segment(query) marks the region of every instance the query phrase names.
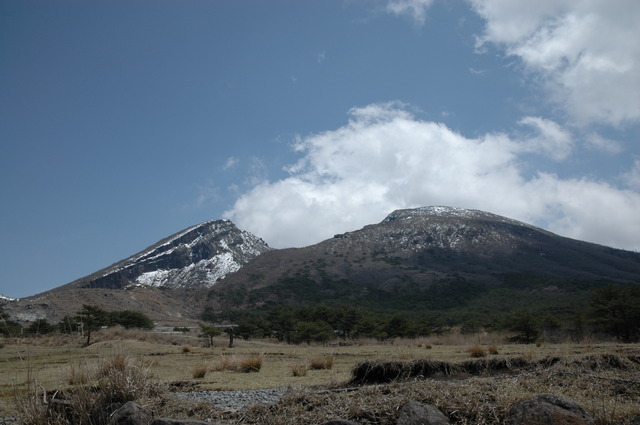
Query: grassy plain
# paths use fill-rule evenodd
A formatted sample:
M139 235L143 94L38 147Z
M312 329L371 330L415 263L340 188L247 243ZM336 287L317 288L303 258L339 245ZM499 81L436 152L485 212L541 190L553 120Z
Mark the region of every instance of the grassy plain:
M268 340L247 341L236 339L234 348L228 348L228 340L223 337L215 338L213 347L205 346L208 341L192 335L146 333L110 329L96 332L92 346L82 347L82 338L60 335L26 339L4 339L0 351L0 416L14 416L16 395L53 390L64 390L87 381L106 359L124 355L144 369L160 384L173 390L231 390L279 387L303 387L296 397L282 403L270 413L259 407L242 413L232 413L233 420L248 423L321 423L320 417L348 416L349 419L365 423L393 423L392 415L410 398L436 404L456 423L497 423L511 403L524 397L545 392L552 392L575 399L602 424L622 423L634 414L640 414L640 365L631 363L630 368L599 366L580 359L596 359L603 355L640 357L640 345L604 343L513 345L503 343L504 335L464 335L456 334L414 340L372 341L326 345L291 345ZM532 361L549 357L564 358L566 367L551 372L539 369L509 376L480 376L367 386L358 391L338 391L351 379L354 366L363 361L398 361L427 360L457 363L482 358L524 358ZM259 372L241 373L236 366L247 359L260 360ZM315 403L316 409L306 409L309 403ZM196 407L189 413L198 416ZM455 412L477 412L472 415Z

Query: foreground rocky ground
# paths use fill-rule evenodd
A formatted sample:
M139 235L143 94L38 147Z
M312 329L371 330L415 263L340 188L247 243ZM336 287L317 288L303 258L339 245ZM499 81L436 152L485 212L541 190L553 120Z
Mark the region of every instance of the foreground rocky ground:
M30 400L19 421L4 421L22 425L49 424L73 424L192 425L209 423L278 425L311 424L411 425L416 424L507 424L640 425L640 357L636 352L574 356L569 358L549 357L537 360L522 358L480 359L457 363L423 360L383 362L363 362L354 368L352 382L330 387L284 387L260 390L226 391L171 391L146 381L129 364L106 372L109 379L100 391L78 389L62 394L50 394L46 405L42 403L42 394Z

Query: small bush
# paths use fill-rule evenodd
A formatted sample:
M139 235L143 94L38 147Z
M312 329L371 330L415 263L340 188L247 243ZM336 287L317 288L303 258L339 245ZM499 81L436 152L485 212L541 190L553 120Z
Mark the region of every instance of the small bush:
M110 358L103 359L93 373L89 373L86 367L79 368L70 375L69 382L73 381L79 384L84 380L83 374L88 374L87 383L77 386L60 394L48 396L45 392L33 391L26 395L17 396L16 401L20 423L27 425L38 425L42 424L57 425L93 425L97 423L106 423L107 417L96 418L94 414L108 412L109 406L139 399L158 395L161 391L161 387L157 382L152 380L146 369L134 364L124 354L118 354ZM48 404L42 402L47 396Z
M182 352L183 354L187 354L191 352L191 350L189 346L183 346L182 348Z
M193 370L192 375L194 379L201 379L205 377L208 371L208 369L207 365L203 364L204 365L199 365L194 367Z
M100 378L107 376L115 371L122 373L131 365L130 359L125 354L121 353L117 353L111 357L100 360L99 368L97 373Z
M234 370L235 366L234 365L235 361L234 357L223 355L219 356L219 360L214 367L213 370L220 372L226 370Z
M260 354L252 354L244 357L239 360L238 365L238 371L247 373L252 372L259 372L262 366L264 356Z
M467 351L470 353L471 357L477 358L484 357L487 355L486 351L481 347L477 345L470 347Z
M498 348L494 345L492 345L488 347L488 350L489 354L493 355L497 355L499 353Z
M291 368L293 376L295 377L299 377L306 376L308 369L307 365L301 364L296 364L298 365L293 365Z
M259 372L262 366L264 355L262 354L249 354L240 356L236 355L230 356L226 355L222 355L217 363L214 367L214 370L220 372L226 370L245 372Z
M309 368L313 370L316 370L331 369L333 364L334 358L332 357L315 357L310 359L309 360Z
M69 373L68 380L69 385L84 385L88 383L89 379L89 373L86 366L87 365L71 364Z

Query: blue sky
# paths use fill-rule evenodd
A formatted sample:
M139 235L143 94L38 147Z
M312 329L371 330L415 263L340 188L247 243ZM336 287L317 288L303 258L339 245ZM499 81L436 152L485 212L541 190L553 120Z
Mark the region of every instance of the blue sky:
M439 204L481 209L526 221L566 236L631 250L640 250L640 70L640 3L634 0L474 1L417 0L217 1L66 1L7 0L0 3L0 259L0 294L19 298L54 288L116 262L177 231L205 220L227 218L276 247L303 246L379 221L395 209Z

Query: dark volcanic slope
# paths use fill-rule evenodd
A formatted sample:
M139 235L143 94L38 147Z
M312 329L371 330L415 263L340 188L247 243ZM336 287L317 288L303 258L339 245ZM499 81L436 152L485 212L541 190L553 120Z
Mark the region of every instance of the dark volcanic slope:
M258 306L266 302L292 301L303 302L306 296L325 294L328 298L362 298L381 291L392 293L411 287L427 288L432 285L455 281L493 286L502 284L508 280L538 277L587 281L605 281L625 283L640 282L640 254L565 238L524 223L481 211L444 207L426 207L417 209L395 211L378 224L366 226L360 230L343 234L310 247L267 252L214 287L210 296L212 308L217 309Z
M264 241L248 232L239 229L229 220L216 220L206 222L181 231L120 262L57 289L62 290L73 288L95 288L120 289L132 284L175 289L205 287L209 287L228 274L236 271L251 260L270 249Z

